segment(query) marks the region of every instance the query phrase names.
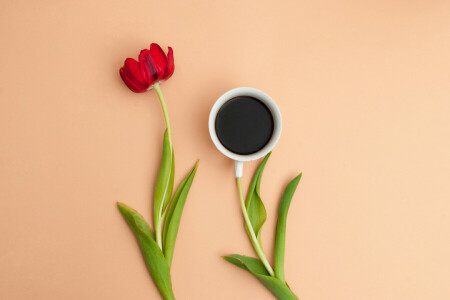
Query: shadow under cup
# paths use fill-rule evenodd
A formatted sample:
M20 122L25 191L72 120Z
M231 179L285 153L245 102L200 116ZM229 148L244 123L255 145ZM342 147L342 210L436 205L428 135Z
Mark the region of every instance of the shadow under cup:
M278 140L281 133L281 115L279 110L274 101L266 94L259 90L251 88L238 88L229 91L221 96L214 105L211 111L209 122L209 127L212 140L218 149L225 155L237 161L247 161L257 159L265 155L272 150Z

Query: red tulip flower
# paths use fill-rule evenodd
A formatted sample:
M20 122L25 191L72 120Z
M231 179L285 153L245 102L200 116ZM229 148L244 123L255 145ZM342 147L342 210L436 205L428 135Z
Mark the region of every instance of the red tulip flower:
M140 52L139 59L138 61L132 58L127 58L124 63L124 65L120 70L120 76L127 86L134 92L144 92L151 89L156 85L163 81L168 79L174 73L174 64L173 51L171 47L169 47L167 56L158 44L152 43L149 49L145 49Z

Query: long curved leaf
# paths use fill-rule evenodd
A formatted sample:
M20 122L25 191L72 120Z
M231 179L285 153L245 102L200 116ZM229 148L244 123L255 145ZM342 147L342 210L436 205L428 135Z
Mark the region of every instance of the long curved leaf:
M189 178L190 172L186 177L179 185L175 193L172 198L165 215L165 221L163 229L163 246L166 242L167 232L169 227L170 221L171 217L172 219L173 211L175 210L176 204L185 185L188 178Z
M169 266L163 254L154 239L154 234L146 222L139 213L127 206L121 203L118 203L118 207L123 216L136 237L138 241L147 267L160 293L165 300L175 300L174 293L173 295Z
M176 192L168 211L164 228L164 240L163 247L165 256L170 267L172 261L175 243L177 235L182 213L186 199L198 167L198 161L192 170L184 181L180 185L180 186Z
M268 289L280 300L298 300L297 296L292 292L285 282L282 281L277 278L270 276L261 261L255 258L239 255L233 255L225 256L224 259L233 264L251 273Z
M172 150L172 159L171 161L172 163L169 181L170 185L171 184L170 188L170 192L168 195L168 199L165 199L163 205L163 211L162 215L164 216L165 215L167 210L170 203L170 199L172 196L173 188L174 184L175 170L175 161L173 149Z
M284 192L281 200L279 205L278 214L278 218L276 228L275 244L274 257L274 268L275 276L284 282L285 281L284 270L285 239L286 231L286 226L287 216L291 201L302 175L301 173L291 181L287 186Z
M271 152L269 152L262 161L259 166L254 175L247 195L246 206L247 212L256 236L260 242L261 229L266 220L267 216L266 210L264 205L260 196L260 183L263 171Z
M164 136L163 147L163 151L161 163L154 194L154 209L153 213L154 219L154 225L155 231L160 233L160 231L162 224L162 217L165 208L168 204L172 195L173 190L174 174L174 159L172 148L170 144L169 137L166 129Z

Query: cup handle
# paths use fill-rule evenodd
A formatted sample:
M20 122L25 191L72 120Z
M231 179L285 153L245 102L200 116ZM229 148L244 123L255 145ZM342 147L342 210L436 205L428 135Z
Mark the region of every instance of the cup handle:
M240 161L236 160L235 163L235 177L237 178L241 178L243 174L243 161Z

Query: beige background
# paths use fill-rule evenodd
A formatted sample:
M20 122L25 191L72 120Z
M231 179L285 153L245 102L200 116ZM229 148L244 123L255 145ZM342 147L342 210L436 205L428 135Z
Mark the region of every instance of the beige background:
M152 191L160 155L163 119L155 93L133 94L121 82L118 71L127 56L134 57L152 42L174 47L176 69L173 77L162 86L173 122L178 182L199 157L202 161L186 205L177 242L172 273L176 299L273 299L253 277L222 260L221 255L236 253L254 255L244 231L233 176L233 164L214 148L207 131L207 119L210 107L220 94L237 86L251 86L264 90L277 101L284 117L284 131L263 176L262 193L269 215L263 230L263 245L271 258L277 204L285 184L301 170L304 174L289 213L287 239L287 280L302 300L395 299L450 299L450 275L450 137L450 1L179 1L0 1L0 135L0 299L158 299L157 292L148 275L134 239L114 204L121 200L150 217ZM245 187L258 162L245 164Z

